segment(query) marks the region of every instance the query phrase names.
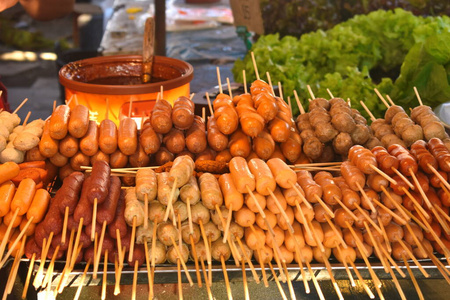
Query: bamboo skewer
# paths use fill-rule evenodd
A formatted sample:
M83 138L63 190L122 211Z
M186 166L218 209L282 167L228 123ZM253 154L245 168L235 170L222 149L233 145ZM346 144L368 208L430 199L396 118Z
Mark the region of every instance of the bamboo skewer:
M301 251L297 248L299 248L298 243L296 243L296 247L295 252L294 254L298 262L299 267L301 274L303 283L305 288L305 292L308 294L310 293L310 289L306 275L304 269L303 262L303 256L301 255Z
M149 254L147 239L148 238L144 238L144 246L146 263L147 273L149 288L149 298L152 299L154 298L154 287L153 283L154 283L153 275L151 269Z
M197 253L194 241L193 236L191 233L189 236L191 245L192 253L193 253L195 266L197 278L197 283L200 288L202 287L202 281L200 272L199 268L199 264L198 260Z
M17 114L17 113L25 104L29 99L27 98L25 98L19 105L12 113L13 114Z
M243 254L244 261L245 261L248 263L252 273L254 279L259 285L260 281L259 278L257 274L253 264L251 260L252 259L248 257L243 246L242 242L239 237L237 237L235 238Z
M89 257L89 259L84 270L82 274L80 285L78 287L76 294L74 298L74 300L78 300L82 290L83 284L85 280L87 271L90 265L91 260Z
M267 288L269 286L266 273L264 262L262 259L261 254L261 249L259 248L255 251L257 251L259 259L260 266L263 279L264 284Z
M347 257L344 257L341 249L339 244L337 244L336 247L338 251L339 255L341 258L343 264L346 270L347 275L350 281L352 287L355 287L356 285L355 281L354 280L353 276L346 261Z
M273 267L270 261L268 263L274 279L275 281L281 296L284 300L288 300L287 299L286 295L279 281L278 277L275 272Z
M172 245L177 253L178 257L179 257L184 270L187 278L189 282L190 286L193 286L193 282L186 265L183 259L181 259L182 255L181 256L181 252L176 243L173 237L174 236L169 237L171 238Z
M401 246L408 254L410 258L411 258L418 268L426 278L430 277L429 273L426 271L414 255L411 251L401 239L397 240L397 241Z
M353 270L357 276L359 281L362 285L364 289L371 299L374 299L375 297L375 296L371 290L369 288L367 284L361 275L359 271L353 261L349 260L350 265L351 265Z
M255 57L253 52L252 50L251 55L252 60L255 73L257 80L260 80L260 78L257 66Z
M242 279L243 279L244 295L245 299L248 300L250 299L249 294L247 278L245 265L245 261L243 258L241 261Z
M410 267L408 262L404 256L403 257L403 261L406 267L412 281L417 293L419 297L419 299L424 300L424 298L420 288L414 275Z
M375 88L374 90L377 95L386 107L389 108L390 106L386 101L379 91L377 91L379 90Z
M108 256L108 249L106 249L104 257L103 273L102 282L102 288L101 299L104 300L106 299L106 294L107 276Z
M210 287L209 280L207 275L205 266L204 261L203 259L200 259L201 264L204 278L207 292L209 300L213 300L213 298Z

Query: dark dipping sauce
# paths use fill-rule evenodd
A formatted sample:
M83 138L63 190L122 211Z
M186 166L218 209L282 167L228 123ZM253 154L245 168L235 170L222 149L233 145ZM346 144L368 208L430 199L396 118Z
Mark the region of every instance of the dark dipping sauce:
M90 84L109 85L136 85L154 83L162 82L168 80L160 77L152 77L150 81L145 83L142 81L142 77L140 76L111 76L109 77L97 78L89 81L85 81L85 82Z

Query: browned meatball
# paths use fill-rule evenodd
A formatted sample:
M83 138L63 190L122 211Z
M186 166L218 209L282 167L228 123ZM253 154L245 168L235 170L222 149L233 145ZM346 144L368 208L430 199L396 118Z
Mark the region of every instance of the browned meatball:
M310 114L310 118L309 118L311 126L316 127L320 124L323 123L328 123L332 120L331 119L330 115L326 112L322 113L320 113Z
M403 140L393 133L392 134L388 134L382 137L381 140L382 143L385 148L387 148L391 145L394 144L398 144L404 147L406 147L406 146Z
M309 120L309 113L304 113L306 114L301 114L297 117L296 122L298 130L301 132L308 129L312 129L312 127Z
M401 120L406 118L409 119L409 116L404 112L400 112L393 116L393 117L391 121L391 123L394 127L395 126L397 122Z
M362 145L368 141L371 135L368 126L360 124L356 124L355 130L351 133L351 137L353 142L353 144Z
M402 107L397 105L393 105L388 108L385 113L385 119L387 123L391 123L394 116L398 113L403 112L403 113L405 112L403 108Z
M350 108L347 104L343 104L341 105L334 105L331 107L329 112L332 117L338 114L345 113L350 114L348 115L352 116L352 112Z
M344 132L349 133L353 132L356 126L354 119L347 113L340 113L333 116L331 121L334 127L340 132Z
M324 144L319 141L317 137L313 136L305 140L304 138L303 151L306 156L312 159L318 159L322 154L324 146Z
M315 134L320 141L324 143L325 143L334 139L333 138L339 133L329 122L322 122L324 123L319 123L315 128Z
M342 132L337 135L333 141L333 147L336 153L341 154L339 155L347 156L349 150L353 144L350 134L349 134L345 132Z
M319 158L314 161L316 162L331 162L335 161L335 153L332 145L330 144L332 143L326 143L324 147L322 153L322 154Z
M402 138L405 143L407 147L411 146L415 141L424 139L424 136L422 128L420 125L415 124L411 126L406 128L402 133Z
M394 132L399 136L403 135L402 134L407 128L412 126L415 125L413 121L408 117L409 118L404 118L397 121L393 127Z
M428 140L435 137L440 139L442 140L446 138L446 134L445 129L441 122L434 121L434 122L429 123L425 126L423 127L423 131L425 139Z
M383 145L379 139L373 136L371 136L368 141L364 144L364 147L370 149L370 150L377 146L383 146Z
M412 109L411 114L411 118L414 122L419 123L422 116L430 114L433 114L431 107L423 105L424 106L418 106Z
M329 101L323 98L317 98L313 100L312 100L309 105L309 110L311 110L316 107L321 107L327 110L329 109L330 105Z
M340 98L333 98L329 100L329 102L331 106L340 105L348 105L346 101L344 99Z
M374 134L377 138L381 140L384 136L391 134L394 134L394 132L391 126L392 125L386 124L382 125L380 125L374 133Z
M300 134L302 140L306 140L313 137L317 137L315 136L315 132L312 129L309 129L302 131Z
M373 121L372 122L370 126L373 132L377 132L381 125L382 126L387 124L387 122L383 119L377 119Z

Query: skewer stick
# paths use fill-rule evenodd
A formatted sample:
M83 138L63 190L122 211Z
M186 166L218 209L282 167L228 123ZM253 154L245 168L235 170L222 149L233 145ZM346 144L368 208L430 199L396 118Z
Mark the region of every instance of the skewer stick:
M26 116L24 120L22 125L25 127L28 121L31 114L31 111L29 111Z
M248 93L247 86L246 73L245 69L242 70L243 78L243 82L244 94L247 94Z
M180 258L177 258L177 269L178 287L179 299L182 300L183 298L182 282L181 275L181 269Z
M359 281L370 298L373 299L375 298L375 296L371 290L369 288L367 284L361 275L359 271L353 261L349 260L349 264L350 264L357 277Z
M45 262L46 257L50 247L53 236L54 233L52 231L49 236L48 240L46 240L45 247L43 247L43 249L41 253L41 261L37 272L35 276L35 280L33 281L33 285L37 288L42 284L42 280L39 284L39 279L41 279Z
M65 209L63 224L62 234L61 238L61 242L63 245L66 241L67 228L68 224L69 211L69 207L67 206Z
M153 269L155 266L155 252L156 248L155 247L156 243L157 229L157 219L155 219L154 222L152 238L151 258L151 265Z
M137 218L138 217L134 216L132 222L132 230L130 244L129 252L128 261L132 261L133 259L134 246L135 242L136 228L136 224Z
M205 107L202 107L202 118L205 124L207 122L206 115L206 111Z
M334 97L332 93L328 87L326 90L330 97L330 98L334 98Z
M131 98L129 104L128 118L131 118L132 107L133 101Z
M11 254L15 249L18 243L19 243L26 232L26 231L33 220L34 218L34 216L28 220L28 221L15 240L11 246L10 246L8 251L1 262L0 263L0 269L2 268L7 260Z
M149 298L152 299L154 298L154 288L153 284L154 284L153 274L151 270L149 254L147 239L145 236L144 241L144 245L146 264L147 272L149 287Z
M371 225L381 234L382 234L382 230L380 228L370 217L365 210L360 207L360 206L355 203L354 204L355 206Z
M160 87L160 91L161 99L165 98L164 97L164 88L162 84Z
M448 198L449 197L450 199L450 192L442 182L440 184L441 189L444 191Z
M171 237L172 244L175 250L176 251L185 272L187 278L189 282L190 286L193 286L193 282L188 270L185 263L183 259L181 259L182 257L180 250L177 245L173 237L171 235L170 239Z
M18 207L14 213L9 225L8 226L1 243L0 246L0 257L2 257L4 253L8 240L9 242L9 238L13 225L13 224L20 210Z
M231 85L230 82L229 78L228 77L226 78L227 86L229 91L229 95L231 99L233 98Z
M413 88L416 96L419 102L420 106L423 106L423 103L416 87L414 86Z
M208 264L208 275L209 283L212 287L212 262L209 266ZM211 236L208 236L208 246L210 250L210 258L211 256Z
M298 187L297 187L295 183L291 183L292 182L288 181L289 184L291 184L292 187L300 198L301 198L303 204L304 203L309 209L313 209L312 205L309 202L301 192Z
M68 248L66 254L66 263L60 278L60 280L57 286L56 291L58 291L58 293L61 293L63 288L64 288L66 279L67 277L67 273L70 273L70 266L71 260L73 253L73 251L76 251L76 249L73 249L73 245L75 234L75 230L72 229L68 243Z
M381 189L391 202L401 214L402 213L404 220L409 221L411 219L401 207L400 204L395 201L390 194L386 189L384 186L380 186Z
M324 216L327 222L332 229L335 234L339 239L343 247L346 249L348 248L348 246L344 240L342 236L337 229L335 225L331 220L325 213Z
M143 224L145 229L149 228L148 227L148 212L149 214L148 209L148 194L146 194L148 193L144 194L144 224Z
M121 239L120 232L118 228L116 228L116 233L117 249L118 259L119 261L123 261L122 257L123 257L124 254L122 252L122 244ZM120 266L122 266L121 264Z
M322 243L318 238L317 235L311 235L313 236L313 240L315 241L322 253L326 252L325 251L325 249ZM308 226L311 228L313 228L313 226L310 220L307 220Z
M83 272L81 279L80 285L78 287L76 294L74 298L74 300L78 300L83 286L83 284L85 280L87 271L90 265L91 259L90 257Z
M397 240L397 241L404 249L405 250L416 265L418 268L426 278L428 278L430 277L429 273L425 270L417 259L411 251L401 239Z
M404 188L403 189L403 190L411 201L412 201L416 209L416 211L420 211L422 215L424 215L426 219L430 219L430 215L423 209L422 205L419 204L415 198L411 195L409 191Z
M279 80L278 83L278 87L280 96L279 97L283 100L284 100L282 88L281 82ZM289 108L290 106L290 99L289 101Z
M275 94L271 79L269 72L266 72L266 75L268 79L268 83L271 89L272 95L275 96Z
M388 263L386 261L385 257L383 257L383 254L381 250L380 249L378 241L376 241L367 223L368 222L363 222L364 225L368 234L369 234L369 239L370 239L372 243L376 253L377 253L380 260L384 268L386 273L389 273L389 269L390 267Z
M17 113L24 105L29 99L27 98L25 98L19 105L12 113L13 114L17 114Z
M97 215L98 199L96 198L94 199L93 210L92 220L91 229L91 241L93 241L95 236L96 228L96 219Z
M391 170L393 170L396 174L397 175L407 184L410 189L415 190L415 188L413 184L398 170L392 167L391 166Z
M291 299L295 300L296 298L295 291L294 291L292 283L287 269L286 264L285 262L282 262L283 268L287 279L289 291L290 293Z
M278 199L274 194L268 187L267 190L272 198L273 198L275 203L281 214L285 220L289 230L292 233L294 233L294 230L287 215L285 211L282 207Z
M388 94L386 94L386 97L391 105L394 106L395 106L395 103L394 102Z
M424 248L421 241L419 241L419 240L408 222L407 224L406 222L405 226L411 235L416 245L420 250L423 253L428 253L425 250L425 246Z
M199 264L196 249L194 241L193 236L192 234L189 235L190 239L191 247L194 258L195 265L197 278L197 282L199 287L201 288L202 286L201 273L200 275Z
M441 273L448 283L450 284L450 278L447 276L450 275L450 270L448 270L440 260L431 252L426 248L425 249L427 255L433 262L438 268Z
M138 266L139 260L135 260L134 267L133 279L132 286L132 295L131 299L134 300L136 299L137 280Z
M246 184L246 188L248 192L254 201L255 204L258 210L261 215L262 218L265 219L266 219L266 216L264 212L257 199L254 195L250 188Z
M201 264L204 278L205 279L207 294L208 294L208 298L209 300L213 300L212 294L210 288L209 281L207 275L205 266L204 261L203 259L200 259Z
M359 221L358 217L356 217L356 215L337 197L334 197L334 198L338 203L340 206L341 207L349 214L352 219L354 219L354 221Z
M351 99L349 98L347 98L347 103L350 108L351 106Z
M244 289L244 292L245 300L249 300L250 299L249 294L247 279L245 264L245 261L242 257L241 263L242 277Z
M108 249L106 249L104 257L103 273L102 282L102 288L101 299L104 300L106 299L106 293L107 275L108 257Z
M9 295L11 293L15 283L18 272L19 267L21 260L22 257L24 253L24 250L26 242L27 236L24 236L22 240L22 243L20 248L16 255L15 260L17 260L17 261L14 268L11 270L10 275L10 279L7 285L7 290Z
M313 234L304 214L301 208L301 207L297 201L296 200L295 204L298 211L299 211L300 217L307 233L312 240L313 238Z
M354 280L353 276L346 261L347 257L344 257L341 249L339 244L336 244L336 247L338 251L340 258L341 256L342 262L346 270L347 275L350 281L352 287L355 287L356 285L355 281Z
M419 299L424 300L424 297L418 284L416 279L414 275L406 258L403 256L402 258L405 265L410 276L411 280L412 281L417 293L419 297Z
M206 255L208 267L211 274L212 265L211 258L211 254L209 246L208 241L205 230L203 224L202 220L200 218L199 223L200 229L203 241L204 241ZM208 278L207 285L211 285L212 284L212 280L210 280L212 277L212 273Z
M277 275L270 261L268 263L274 279L275 281L281 296L284 300L287 300L287 297L280 283Z
M398 279L390 266L389 266L388 270L393 280L397 290L402 300L407 300L407 299L402 289L400 283L399 285Z
M299 97L296 90L292 91L294 92L294 95L300 112L300 114L305 114L305 111L303 106L300 101Z
M314 100L316 98L312 90L310 85L307 85L307 89L310 95L312 100Z
M395 213L379 201L375 199L373 199L373 202L388 213L390 215L398 222L402 225L404 225L406 222L407 221Z
M26 298L29 285L33 269L34 269L34 264L36 256L36 252L35 254L34 252L30 260L30 264L28 270L27 275L24 286L22 295L22 299L24 299Z
M260 284L260 280L257 274L253 264L250 257L249 258L243 246L242 242L239 237L236 236L235 238L238 243L239 246L242 251L243 256L244 260L245 261L247 262L250 268L254 279L256 283Z
M378 223L382 231L382 235L384 239L387 250L390 254L392 251L392 249L386 232L385 227L382 222L380 216L377 216ZM407 224L407 223L408 222L404 223Z
M310 263L306 260L305 259L305 263L308 269L314 285L318 294L318 295L321 300L325 300L325 298L319 284L315 275L311 267Z
M334 277L331 266L328 259L322 251L322 257L325 265L328 272L333 286L340 300L344 300L344 298L340 289Z
M226 243L229 235L229 231L231 223L232 215L233 212L232 207L232 203L231 203L229 208L228 209L228 214L226 226L224 229L223 238L223 243Z
M94 258L94 262L93 279L96 279L97 277L97 273L101 257L102 250L103 246L104 237L105 235L107 222L105 220L102 225L102 229L99 242L98 245L96 255ZM131 250L131 246L130 244L130 248Z
M317 201L324 209L328 215L332 218L334 218L334 216L335 216L333 212L323 201L317 194L314 194L314 196Z
M364 103L365 102L361 101L360 102L361 105L369 116L372 121L376 120L376 119L372 113Z
M208 92L205 93L207 101L209 108L211 117L212 116L214 116L214 113L210 98L210 97Z
M217 75L218 85L220 94L223 94L223 90L221 80L220 71L219 67L216 67L216 71Z
M436 204L433 205L436 210L449 222L450 222L450 216L444 211L443 210L441 207Z
M258 70L256 60L253 52L252 50L251 55L252 60L255 73L257 80L260 80L260 78Z
M406 278L406 275L398 265L389 253L382 247L380 247L381 250L387 259L394 267L400 275L404 278Z
M359 182L356 181L355 183L357 186L360 192L363 196L364 198L367 202L371 210L375 215L377 212L375 208L375 207L372 202L369 198L364 190L359 183Z
M391 107L390 106L378 90L378 89L375 88L374 90L377 95L386 107L387 108Z
M223 271L226 288L227 294L229 300L232 300L233 298L229 281L227 270L225 262L224 257L222 254L220 257L222 268Z
M387 174L374 165L372 164L369 165L369 166L380 175L384 178L390 182L395 185L397 185L397 181L395 180Z
M173 206L173 199L174 197L177 184L177 177L175 177L175 178L171 192L168 202L166 210L163 221L167 221L169 214L173 209L172 204Z
M241 254L238 251L235 243L230 237L227 242L230 248L232 257L235 262L235 265L238 267L240 267L240 262L242 259L243 258Z
M261 249L259 248L255 251L257 251L259 259L260 266L263 279L263 280L265 287L268 287L269 285L267 278L266 271L264 264L264 261L262 260L261 253ZM235 238L238 239L238 237Z

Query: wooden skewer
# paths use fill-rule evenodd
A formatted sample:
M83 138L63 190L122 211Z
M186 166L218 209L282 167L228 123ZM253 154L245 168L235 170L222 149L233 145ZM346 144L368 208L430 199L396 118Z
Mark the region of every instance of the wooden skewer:
M285 275L287 279L288 286L291 298L295 300L296 298L295 291L294 291L292 283L287 269L286 264L285 262L282 262L283 267ZM281 270L280 271L281 273Z
M205 264L203 259L200 259L201 264L204 278L206 285L206 286L208 297L209 300L213 300L213 299L212 295L208 278L206 271Z
M290 223L289 217L287 215L285 211L282 207L278 199L274 194L268 187L267 190L272 198L273 198L276 205L281 214L285 220L289 230L292 233L294 233L294 230L291 224Z
M9 225L8 226L1 243L0 246L0 257L2 257L4 253L8 240L9 242L9 238L13 225L13 224L20 210L18 207L14 213Z
M254 279L259 285L260 281L253 264L250 257L249 258L243 246L242 242L239 237L236 236L235 238L239 246L242 251L243 256L244 260L245 261L247 262L251 270Z
M389 266L388 270L393 280L397 290L402 300L407 300L407 299L402 289L400 283L399 285L398 279L390 266Z
M93 207L93 211L91 227L91 241L93 241L95 236L96 228L96 219L97 215L98 199L96 198L95 197Z
M200 272L199 268L199 264L197 254L195 245L194 241L193 236L192 234L189 235L190 239L191 247L194 258L195 265L197 278L197 282L199 287L201 288L202 286L202 281Z
M386 107L387 108L391 107L390 106L386 101L384 98L378 90L378 89L375 88L374 90L377 95Z
M63 224L62 234L61 238L61 242L63 245L66 241L67 228L68 224L69 211L69 207L67 206L65 209Z
M101 257L103 245L104 237L105 235L107 222L105 220L102 225L102 229L97 249L96 255L94 258L94 264L93 275L93 279L96 279L97 277L97 273ZM131 246L130 244L130 248L131 250ZM135 219L136 218L132 219L135 220Z
M382 234L382 230L380 228L370 217L365 210L360 207L360 206L355 203L354 204L355 206L366 219L380 234Z
M302 224L303 224L308 235L310 239L313 239L313 234L304 214L301 208L301 207L297 201L296 203L296 207L299 212L301 220L302 220Z
M364 190L359 183L359 182L356 181L355 183L357 186L360 192L361 193L368 204L371 210L375 215L377 212L375 208L375 207L372 202L369 198Z
M424 298L420 288L414 275L412 271L406 258L403 256L402 258L405 265L410 276L411 280L412 281L417 293L419 297L419 299L424 300Z
M11 293L15 283L18 272L19 266L23 255L26 242L27 236L23 236L22 243L20 248L16 255L15 260L14 258L15 263L13 268L11 270L10 275L8 279L7 286L7 294Z
M71 260L73 253L73 251L76 251L76 249L73 249L73 244L75 236L75 231L76 230L72 229L70 235L70 237L68 243L68 248L66 254L66 263L62 273L60 277L60 281L58 283L56 290L59 293L61 293L63 288L64 288L66 279L67 279L67 274L70 273L70 266Z
M334 98L334 97L331 91L329 90L331 89L326 88L328 89L326 89L330 97L330 98Z
M260 80L260 78L258 70L256 60L253 52L252 50L251 55L252 60L255 73L257 80Z
M216 67L217 77L219 90L220 94L223 94L223 90L221 80L220 71L219 67Z
M106 293L107 275L108 257L108 249L106 249L104 257L103 274L102 282L102 286L101 299L104 300L106 299Z
M369 237L372 243L376 253L377 253L380 260L384 268L386 273L389 273L389 269L390 267L382 253L378 244L378 241L376 241L367 223L368 222L363 222L364 225L366 229L366 231L369 235Z
M207 257L207 262L209 270L209 276L208 283L207 284L211 285L212 283L212 264L210 246L209 248L208 240L203 224L202 220L200 218L199 223L200 229L202 237L204 242L206 255Z
M232 208L232 203L230 203L230 207L228 209L228 214L226 226L224 229L223 239L223 243L226 243L229 235L229 231L231 223L233 209Z
M17 113L25 104L29 99L27 98L25 98L19 105L12 113L13 114L17 114Z
M353 276L346 261L347 257L344 257L341 249L339 244L337 242L336 247L340 256L342 260L342 262L346 270L347 275L350 281L352 287L355 287L356 285L355 281L354 280Z
M131 98L129 104L128 118L131 118L132 107L133 101Z
M404 188L403 189L403 190L411 201L413 202L414 206L416 209L416 211L420 211L421 214L425 216L426 219L430 219L430 216L417 201L411 194L409 191Z
M382 235L384 239L387 250L390 254L392 251L392 249L386 232L385 227L382 222L380 216L377 216L378 223L382 231ZM407 224L406 222L405 224Z
M396 174L397 175L407 184L410 189L415 190L415 188L413 184L398 170L392 167L391 166L391 170L393 170Z
M347 103L350 108L351 106L351 99L349 98L347 98Z
M332 229L335 234L339 239L341 243L344 248L348 248L348 246L334 224L329 217L325 214L324 215L324 216L327 222Z
M387 174L375 166L375 165L372 164L368 165L380 175L387 180L393 184L396 185L398 184L396 180L395 180Z
M340 289L334 277L331 266L328 259L324 253L322 252L321 254L325 265L331 280L333 286L340 300L344 300L344 298Z
M316 99L316 98L312 90L310 85L307 85L307 89L311 97L311 99L314 99L312 100Z
M229 78L228 77L226 78L227 86L229 91L229 95L231 99L233 99L232 90Z
M357 217L356 216L352 211L352 210L349 209L338 197L334 197L335 201L336 200L340 206L341 207L348 213L353 220L357 222L358 220L359 222L359 218Z
M308 269L314 285L318 294L318 295L321 300L325 300L325 298L319 284L315 275L313 271L312 270L310 263L306 260L305 259L305 263Z
M265 287L267 287L269 286L267 278L266 271L264 264L264 261L262 260L261 253L261 248L259 248L255 251L257 251L259 259L260 266L263 279L263 280ZM235 238L238 239L238 237Z
M40 287L43 281L39 282L39 279L41 279L45 263L45 259L47 256L51 243L53 236L54 233L52 231L49 236L48 240L46 240L45 247L43 247L43 249L41 253L41 259L39 267L37 272L35 276L35 280L33 281L33 285L34 285L36 289Z
M136 299L137 280L138 266L138 260L135 260L134 267L133 279L132 286L132 295L131 299L134 300Z
M248 93L247 89L247 85L246 74L245 69L242 70L243 76L243 80L244 94L247 94Z
M425 248L414 233L414 232L409 223L406 223L405 226L411 235L417 247L424 253L426 253Z
M151 269L149 254L147 239L145 236L144 241L144 247L146 263L147 273L149 288L149 298L152 299L154 298L154 282L153 275Z
M146 194L148 193L144 194L144 224L143 224L145 229L149 228L148 227L148 201L149 203L148 198L148 194Z
M175 178L171 192L168 202L165 214L163 220L166 221L167 221L169 214L173 208L174 207L172 207L176 188L177 184L177 177L175 177Z
M266 75L268 79L268 83L271 88L272 95L275 96L275 94L271 79L269 72L266 72Z
M394 200L390 194L386 189L384 186L380 186L381 189L391 202L396 208L397 210L401 212L403 216L405 221L409 221L411 219L401 207L401 205Z
M189 282L190 286L193 286L193 282L188 270L185 263L183 259L180 259L180 261L182 265L185 272L187 278ZM171 237L172 244L174 248L177 253L178 257L180 258L182 257L181 252L176 243L173 237L171 235L170 239Z
M36 256L36 252L35 254L34 252L30 260L30 264L28 270L27 275L24 286L22 295L22 299L25 299L27 295L29 285L33 269L34 269L34 264Z
M386 96L386 97L391 105L394 106L395 106L395 104L391 98L387 93Z
M319 240L317 236L318 235L313 234L312 236L314 241L315 241L317 245L323 254L325 251L325 249L322 243L323 242ZM308 226L311 228L313 228L312 222L309 220L307 220Z
M80 285L78 287L76 294L74 298L74 300L78 300L83 286L83 284L85 280L87 271L90 265L91 259L89 258L85 268L82 275Z
M151 258L151 264L152 268L155 268L155 253L156 247L155 249L156 242L157 230L157 225L158 221L156 217L154 221L154 222L152 238Z
M287 297L280 283L277 275L270 261L268 263L274 279L275 281L281 296L284 300L287 300Z
M291 184L292 187L300 198L301 198L303 204L304 203L309 209L313 209L312 205L309 202L301 192L299 188L296 184L289 181L288 180L288 184Z
M160 91L161 99L164 99L164 88L162 84L160 87Z
M279 97L283 100L284 100L282 88L281 82L279 81L278 80L278 84L279 94L280 96ZM291 107L290 103L290 99L289 102L289 107ZM292 110L291 113L292 115Z
M225 262L223 255L220 256L222 268L224 276L226 288L227 294L229 300L232 300L233 298L229 281L227 270Z
M447 276L450 275L450 270L448 270L440 260L431 252L426 248L425 249L427 255L433 262L438 268L440 272L449 284L450 284L450 278Z
M395 213L379 201L375 199L373 199L373 202L377 205L384 210L395 219L396 219L396 221L403 225L407 222L407 221Z
M132 261L133 259L134 246L135 242L136 226L137 218L138 217L134 216L132 222L132 231L131 235L130 244L129 252L128 261Z
M450 222L450 216L444 211L443 210L441 207L436 204L433 205L436 210L446 219L447 219L448 222Z
M22 125L25 127L28 121L31 114L31 111L29 111L26 116L24 120Z
M122 258L124 254L122 252L122 244L121 239L120 232L118 228L116 228L116 235L117 249L118 259L119 261L123 261Z
M365 102L361 101L360 102L361 105L369 116L372 121L375 121L376 119L375 117L372 113L364 103Z
M427 272L426 271L414 255L411 251L401 239L397 240L397 241L408 254L418 268L426 278L430 277L429 273Z
M335 218L333 217L335 216L333 212L328 205L324 203L322 199L316 194L314 194L314 197L317 201L322 207L322 209L323 207L325 211L331 218Z
M375 298L375 296L371 290L369 288L367 284L361 275L353 261L349 260L350 265L351 265L353 270L357 276L359 281L362 285L364 289L370 298L373 299Z
M301 103L300 101L296 90L292 91L294 92L294 95L299 109L301 114L305 114L305 112L304 108Z
M249 294L247 278L245 264L245 260L243 259L242 258L241 263L242 277L244 290L244 294L245 300L249 300L250 299Z
M423 106L423 103L416 87L414 86L413 88L417 98L419 102L420 106Z
M26 224L17 237L13 243L9 248L9 250L6 254L3 259L0 263L0 269L2 268L7 260L11 254L15 249L17 245L21 240L34 218L34 216L28 220ZM11 223L12 225L12 222Z
M207 92L205 93L207 101L209 108L211 117L212 116L214 116L214 112L213 109L209 95L209 93Z
M178 287L179 299L182 300L183 298L182 280L181 275L181 269L180 258L177 258L177 271L178 283Z

